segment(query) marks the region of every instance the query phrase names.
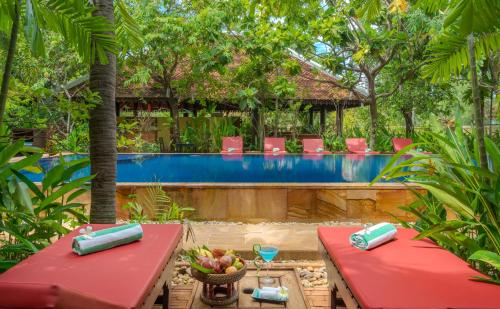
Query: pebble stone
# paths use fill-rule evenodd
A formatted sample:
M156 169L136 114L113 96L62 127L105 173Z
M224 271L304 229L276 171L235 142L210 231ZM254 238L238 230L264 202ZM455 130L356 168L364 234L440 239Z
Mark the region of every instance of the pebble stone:
M309 266L305 266L296 268L297 273L298 272L302 286L306 288L323 287L328 287L328 283L326 269L327 268L323 267L316 268ZM195 283L195 279L191 277L190 272L190 267L183 265L176 265L173 272L172 286L185 285L191 285Z
M309 266L302 268L297 268L303 287L307 288L316 287L328 287L327 273L325 267L315 268Z

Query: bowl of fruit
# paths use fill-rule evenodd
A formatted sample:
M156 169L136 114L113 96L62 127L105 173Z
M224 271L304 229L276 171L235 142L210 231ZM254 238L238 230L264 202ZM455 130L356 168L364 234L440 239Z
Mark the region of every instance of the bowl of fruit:
M201 282L213 285L219 285L231 283L238 281L245 276L247 268L245 261L233 250L214 249L210 250L207 246L192 249L186 252L185 259L191 264L191 273L194 278Z

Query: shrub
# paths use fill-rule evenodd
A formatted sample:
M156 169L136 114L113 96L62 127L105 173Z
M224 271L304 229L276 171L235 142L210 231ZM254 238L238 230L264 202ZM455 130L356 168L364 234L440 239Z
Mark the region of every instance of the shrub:
M76 198L88 191L87 182L91 180L94 176L89 176L73 179L73 174L77 171L88 166L88 159L67 161L61 156L59 164L44 172L44 176L39 186L24 176L23 171L39 172L43 170L37 165L42 156L41 149L23 147L23 140L13 144L9 144L0 150L0 190L1 194L0 205L0 271L4 271L30 255L45 247L68 232L73 228L88 221L84 213L83 204L75 202ZM10 161L16 154L25 154L26 156L15 162Z
M419 144L411 145L400 151L373 182L378 181L382 176L391 179L404 179L405 183L414 183L426 190L426 195L415 191L418 198L414 203L401 208L418 218L415 223L401 222L405 226L414 228L420 232L416 239L428 237L460 257L468 261L476 268L486 274L490 275L493 279L479 278L474 279L500 284L500 150L490 139L486 138L486 146L489 158L489 168L480 168L476 142L473 137L468 137L463 134L461 127L457 126L455 132L449 131L444 135L433 133L426 133L421 136L422 144L433 154L424 154L409 150ZM408 151L414 156L398 164L397 160Z

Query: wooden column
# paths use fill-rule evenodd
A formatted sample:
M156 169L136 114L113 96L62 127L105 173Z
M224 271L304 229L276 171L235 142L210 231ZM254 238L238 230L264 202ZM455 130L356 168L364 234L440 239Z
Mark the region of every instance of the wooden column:
M342 137L343 135L343 107L339 105L338 107L337 105L336 116L336 132L338 137Z
M120 115L121 109L120 110L121 104L117 101L115 101L115 112L117 117L121 116Z
M326 116L326 108L323 106L321 106L320 113L320 131L321 135L325 130Z
M137 117L138 115L138 111L139 105L138 107L138 102L135 102L133 106L133 113L134 117Z

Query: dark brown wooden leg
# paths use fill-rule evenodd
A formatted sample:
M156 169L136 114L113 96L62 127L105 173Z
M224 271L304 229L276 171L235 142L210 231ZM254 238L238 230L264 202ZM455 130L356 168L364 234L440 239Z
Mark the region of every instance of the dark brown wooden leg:
M169 291L168 284L165 283L165 285L163 287L162 307L164 309L168 309L169 305Z
M331 290L331 309L336 309L337 307L337 286L336 288L335 284Z

